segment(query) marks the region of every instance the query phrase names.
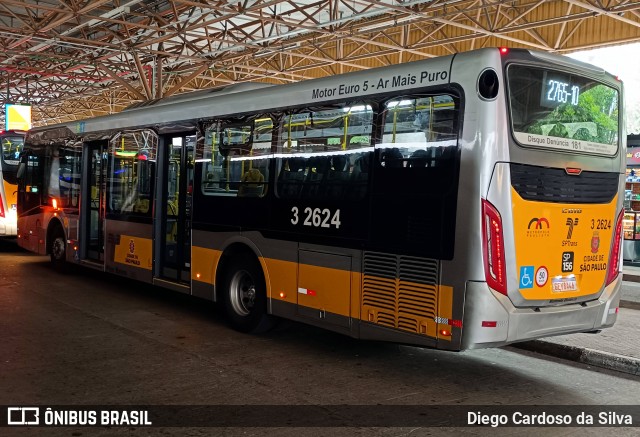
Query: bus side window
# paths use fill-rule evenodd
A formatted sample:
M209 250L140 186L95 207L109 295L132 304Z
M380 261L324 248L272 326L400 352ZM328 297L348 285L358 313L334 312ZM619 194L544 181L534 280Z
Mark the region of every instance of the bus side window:
M265 162L260 162L258 160L251 162L251 167L244 172L240 182L241 182L238 192L238 197L262 197L265 193L266 183L264 174L267 170L266 163L267 160L259 160Z
M389 192L429 192L433 194L444 192L454 180L453 172L457 146L457 115L458 107L453 95L434 95L397 98L387 102L383 114L384 123L381 141L375 145L378 159L377 166L380 170L379 188ZM416 187L415 180L422 180L422 188Z
M453 97L446 95L434 95L423 97L398 99L387 102L384 117L385 122L382 141L376 147L381 149L380 158L380 165L385 168L431 168L446 165L444 158L451 155L443 152L447 147L457 147L456 108ZM398 152L402 154L402 165L398 165ZM390 153L396 155L391 158Z
M350 161L351 155L335 155L330 158L325 187L326 191L325 193L328 198L342 198L345 196L352 169L352 166Z
M430 148L428 151L423 149L419 149L413 152L410 158L409 165L412 167L420 168L429 166L432 163L430 159L433 155L434 149Z
M69 142L63 146L58 147L53 154L50 166L50 176L49 187L54 189L56 194L49 193L50 195L58 197L60 207L72 207L77 208L79 205L81 166L81 155L82 143Z
M317 198L322 197L322 190L326 182L327 174L328 173L329 159L327 156L313 156L307 160L307 167L305 173L306 173L301 195L302 198Z
M370 173L370 165L373 152L364 152L362 153L353 154L354 161L350 177L348 194L351 199L359 200L365 197Z
M258 117L253 121L238 123L231 120L217 122L205 131L203 155L204 161L202 168L202 194L213 196L253 197L264 197L268 191L269 175L269 161L271 150L273 123L270 117Z
M79 185L81 154L81 146L70 140L69 142L60 144L54 144L46 146L44 174L47 192L43 194L47 197L46 202L53 202L54 198L57 205L62 208L77 208L79 204L80 183Z
M343 104L325 108L302 111L285 115L281 128L278 154L282 157L278 161L279 172L278 176L277 195L282 198L322 199L361 199L366 192L369 172L361 160L356 167L356 161L371 150L373 111L370 105L363 104L351 105Z
M41 203L41 192L43 172L43 167L41 163L43 160L41 155L32 154L31 150L27 150L22 155L20 159L20 164L24 169L22 176L19 181L19 190L18 211L27 211L40 205Z
M278 195L283 198L298 198L305 178L306 160L302 158L291 157L284 160L278 178Z
M151 199L153 191L153 182L155 178L155 168L158 138L154 131L144 130L122 132L113 137L110 143L108 182L107 212L114 214L145 216L149 217L151 213Z
M382 153L380 154L381 158L381 165L386 168L400 168L405 167L405 158L403 154L398 147L393 147L395 148L384 149Z

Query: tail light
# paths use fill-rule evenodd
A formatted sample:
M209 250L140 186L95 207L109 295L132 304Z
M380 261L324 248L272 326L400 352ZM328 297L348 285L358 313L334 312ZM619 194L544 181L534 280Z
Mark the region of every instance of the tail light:
M624 209L622 209L616 221L616 225L615 230L613 246L610 256L607 269L607 274L606 285L608 285L615 280L619 272L620 254L621 245L622 223L624 213Z
M5 217L5 213L2 199L0 196L0 218L4 218Z
M482 203L482 211L483 253L486 281L489 286L502 294L507 295L504 244L502 221L499 213L495 207L483 198Z

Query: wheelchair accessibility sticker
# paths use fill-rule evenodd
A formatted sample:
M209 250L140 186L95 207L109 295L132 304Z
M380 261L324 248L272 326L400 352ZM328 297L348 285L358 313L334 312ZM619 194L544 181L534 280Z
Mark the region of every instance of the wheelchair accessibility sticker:
M520 289L533 288L534 278L534 266L520 266L520 276L519 287Z

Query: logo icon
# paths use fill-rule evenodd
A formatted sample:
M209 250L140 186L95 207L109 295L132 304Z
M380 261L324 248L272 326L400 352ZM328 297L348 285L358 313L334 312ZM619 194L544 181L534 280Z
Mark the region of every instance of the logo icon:
M594 254L598 252L600 243L599 231L594 231L591 241L591 252L594 253Z
M7 425L39 425L39 407L7 407Z
M574 252L563 252L562 255L562 272L572 272L573 270L574 258Z
M534 266L520 266L520 275L519 288L522 289L533 288L533 284Z
M572 237L573 228L578 225L579 219L577 218L567 218L566 225L568 226L568 230L566 239L571 239Z
M548 219L547 219L543 217L541 218L532 218L529 223L528 225L528 229L532 229L532 224L533 225L536 224L533 228L534 229L543 229L545 224L546 224L546 229L549 229L550 225Z
M135 245L134 240L131 239L129 245L129 251L132 255L135 251Z
M529 222L527 228L527 237L549 237L549 232L550 224L548 219L544 217L533 217Z

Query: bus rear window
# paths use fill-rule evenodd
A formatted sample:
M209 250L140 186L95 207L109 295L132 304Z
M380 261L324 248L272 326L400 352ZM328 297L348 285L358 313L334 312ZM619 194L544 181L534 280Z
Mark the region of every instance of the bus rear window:
M515 139L520 145L611 156L617 153L619 138L619 94L617 90L594 80L562 72L526 66L510 65L507 70L512 128Z

